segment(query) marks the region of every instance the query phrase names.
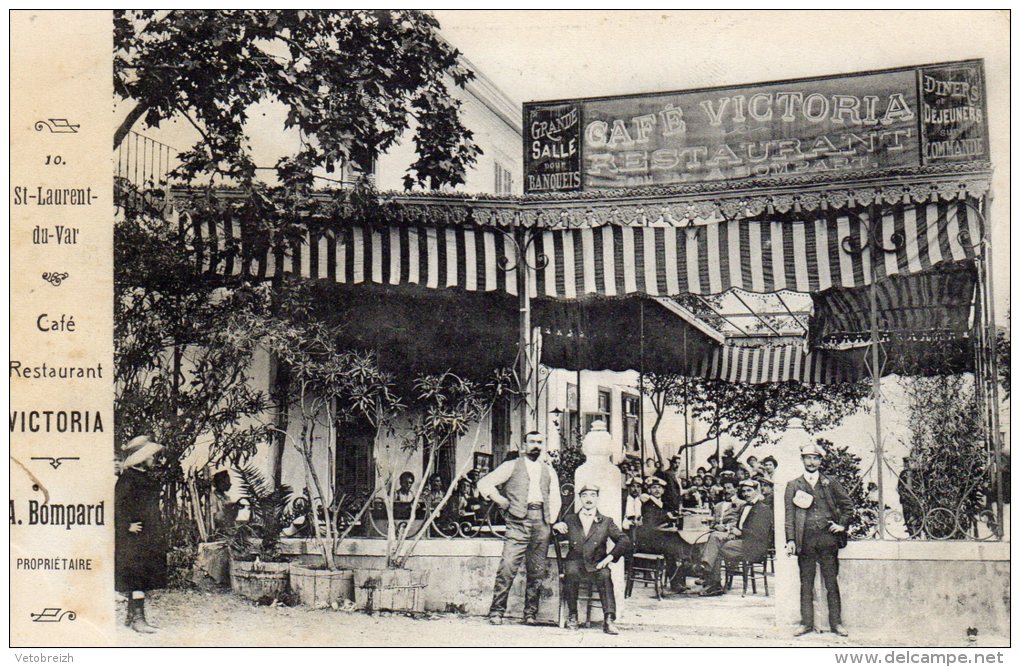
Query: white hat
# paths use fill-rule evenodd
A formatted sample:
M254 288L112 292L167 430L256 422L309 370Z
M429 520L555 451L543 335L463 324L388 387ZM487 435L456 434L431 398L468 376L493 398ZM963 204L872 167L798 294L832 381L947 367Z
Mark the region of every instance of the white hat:
M593 482L583 482L577 492L579 496L586 491L594 491L597 495L600 491L599 486Z
M800 452L801 456L810 455L816 455L822 457L826 455L825 449L819 444L813 442L800 446Z
M123 469L135 466L147 460L165 448L163 445L152 441L146 436L140 436L131 440L124 448L127 454L122 464ZM145 439L140 441L141 437Z
M129 455L145 444L149 443L151 441L148 435L140 435L133 438L121 448L123 453L125 456Z

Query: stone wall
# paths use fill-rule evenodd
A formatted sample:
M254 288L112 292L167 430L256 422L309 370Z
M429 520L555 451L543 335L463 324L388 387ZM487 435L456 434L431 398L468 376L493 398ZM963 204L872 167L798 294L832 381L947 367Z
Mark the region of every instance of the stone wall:
M922 644L952 644L965 640L967 627L977 628L980 636L1008 636L1010 592L1009 543L957 543L853 541L841 554L840 582L846 627L854 634L918 638ZM467 540L422 540L408 567L431 572L425 603L427 611L452 611L474 615L487 615L503 542L490 539ZM793 626L799 619L799 582L796 558L787 558L780 549L770 587L776 602L776 623L780 628ZM338 549L340 563L349 567L383 567L385 540L348 539ZM555 563L551 558L540 607L541 620L557 621L558 585ZM284 551L310 561L316 560L316 544L308 540L284 540ZM520 575L511 594L507 616L521 617L524 582ZM819 575L816 581L816 627L828 629L824 594ZM621 620L626 620L626 601L618 594ZM685 615L685 624L696 624L697 616ZM698 605L698 600L684 600L684 604ZM613 578L622 577L622 565Z
M1008 542L937 542L857 541L841 551L839 579L843 603L843 621L851 632L863 631L870 634L909 635L913 637L931 637L931 643L950 643L965 640L967 628L977 628L980 636L1009 636L1010 570ZM791 625L799 621L799 583L796 559L779 555L775 564L778 623ZM827 612L820 574L816 576L816 628L828 628Z
M443 612L450 611L472 615L488 615L493 586L502 551L502 541L489 539L455 540L422 540L408 564L409 569L429 571L429 584L425 592L425 610ZM348 567L385 567L385 540L351 539L344 542L338 551L340 565ZM550 559L549 568L545 579L540 607L540 620L558 621L558 577L554 560ZM523 572L518 577L511 593L507 611L507 617L521 617L523 612L524 579ZM306 554L301 558L315 562L317 550L314 542L305 540L284 540L284 551L293 554Z

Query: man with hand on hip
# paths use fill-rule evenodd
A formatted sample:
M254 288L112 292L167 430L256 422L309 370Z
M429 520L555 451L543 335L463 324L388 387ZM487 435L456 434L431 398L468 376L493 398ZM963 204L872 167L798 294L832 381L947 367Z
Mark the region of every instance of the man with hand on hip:
M503 510L507 529L501 561L497 572L489 615L490 622L496 625L502 624L511 587L523 561L526 568L526 583L524 613L524 624L535 624L537 616L542 582L546 574L551 527L557 520L561 505L559 481L556 472L549 463L541 459L545 442L544 436L536 431L526 433L522 456L505 462L477 482L478 493L495 503Z
M795 632L795 637L814 631L814 584L816 568L820 569L826 592L830 628L833 633L844 637L848 634L842 624L840 591L838 586L839 550L847 544L847 531L853 507L850 498L839 482L819 472L826 451L819 444L809 444L799 448L805 473L787 484L785 495L785 510L786 551L789 556L797 555L800 572L801 622Z

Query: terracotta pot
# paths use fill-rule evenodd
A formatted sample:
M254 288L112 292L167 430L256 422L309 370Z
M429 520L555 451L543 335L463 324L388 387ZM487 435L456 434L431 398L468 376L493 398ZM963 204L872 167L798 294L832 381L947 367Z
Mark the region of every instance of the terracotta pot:
M296 594L302 604L315 608L330 608L341 603L354 600L354 574L352 570L344 569L333 571L325 569L317 569L293 563L290 566L290 583L291 591Z
M369 611L387 610L391 611L424 612L424 590L427 585L429 572L403 569L366 569L354 570L355 603L358 609Z
M256 601L264 598L279 600L287 593L288 588L290 563L283 562L242 561L232 560L230 573L231 587L233 592L245 598Z

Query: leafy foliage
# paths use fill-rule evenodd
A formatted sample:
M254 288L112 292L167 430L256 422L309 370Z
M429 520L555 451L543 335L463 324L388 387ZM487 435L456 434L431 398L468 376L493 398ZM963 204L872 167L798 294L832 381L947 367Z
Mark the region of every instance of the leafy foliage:
M192 245L170 224L158 217L128 216L116 223L114 232L115 278L114 293L115 397L117 440L123 442L138 434L149 433L165 446L168 466L179 471L179 462L201 442L208 444L210 462L243 463L269 435L265 426L252 419L267 408L266 397L248 385L248 369L260 334L253 324L265 320L270 312L270 293L268 285L212 282L196 272Z
M1009 328L999 329L996 333L996 348L998 375L998 380L1003 390L1005 398L1009 399L1010 395L1011 370L1010 365L1011 341ZM1009 318L1009 313L1007 313L1007 321Z
M286 314L275 319L262 339L263 344L288 369L288 392L278 398L296 410L300 428L299 436L295 438L284 429L279 431L292 441L304 464L306 475L313 482L309 493L309 516L327 569L336 571L335 550L348 531L339 533L339 514L345 510L329 492L330 487L320 479L315 463L316 457L329 461L336 460L335 444L342 424L372 418L381 405L386 405L392 411L403 406L392 390L392 378L379 370L373 354L343 349L337 343L338 328L319 321L302 321L307 312L303 299L297 298L285 308ZM320 512L325 520L320 523L318 517Z
M181 156L176 175L190 181L200 176L225 179L243 187L254 183L256 168L245 131L255 105L282 104L288 112L283 126L299 130L300 150L279 160L274 168L284 185L311 187L314 168L333 169L335 164L354 164L365 172L376 154L386 151L410 130L419 155L405 177L405 186L424 185L432 188L463 183L464 170L481 154L459 117L460 103L450 95L447 80L462 88L474 75L460 64L457 51L439 37L437 20L425 12L406 10L171 10L120 10L114 17L114 89L117 96L134 105L115 137L114 149L139 118L152 128L171 118L185 118L202 137Z
M240 467L238 471L240 498L245 501L250 511L250 520L237 527L229 543L229 548L236 558L243 560L279 561L280 557L280 532L291 522L288 507L292 491L287 485L274 486L254 467L249 465Z
M847 527L849 538L856 539L870 537L874 533L878 517L878 502L869 498L860 470L861 458L851 452L847 446L836 447L831 441L819 437L816 442L823 447L827 453L823 460L822 471L840 483L849 495L853 508L852 519Z
M719 435L728 435L743 442L744 446L737 456L749 447L774 444L793 418L801 419L806 433L816 433L831 429L847 417L864 408L871 389L866 382L810 385L794 382L750 384L700 378L688 378L678 374L649 374L645 376L645 390L656 413L656 420L652 428L653 442L657 446L656 433L666 407L686 407L688 415L708 425L708 429L701 438L685 446L692 447L715 440Z
M556 471L561 485L573 484L576 470L587 460L581 445L582 439L579 428L573 439L561 439L560 449L549 451L551 465Z
M898 488L905 523L910 537L924 539L965 539L975 527L986 504L990 485L987 453L983 439L973 380L969 375L943 375L928 377L912 377L904 380L909 409L909 455L904 458Z

